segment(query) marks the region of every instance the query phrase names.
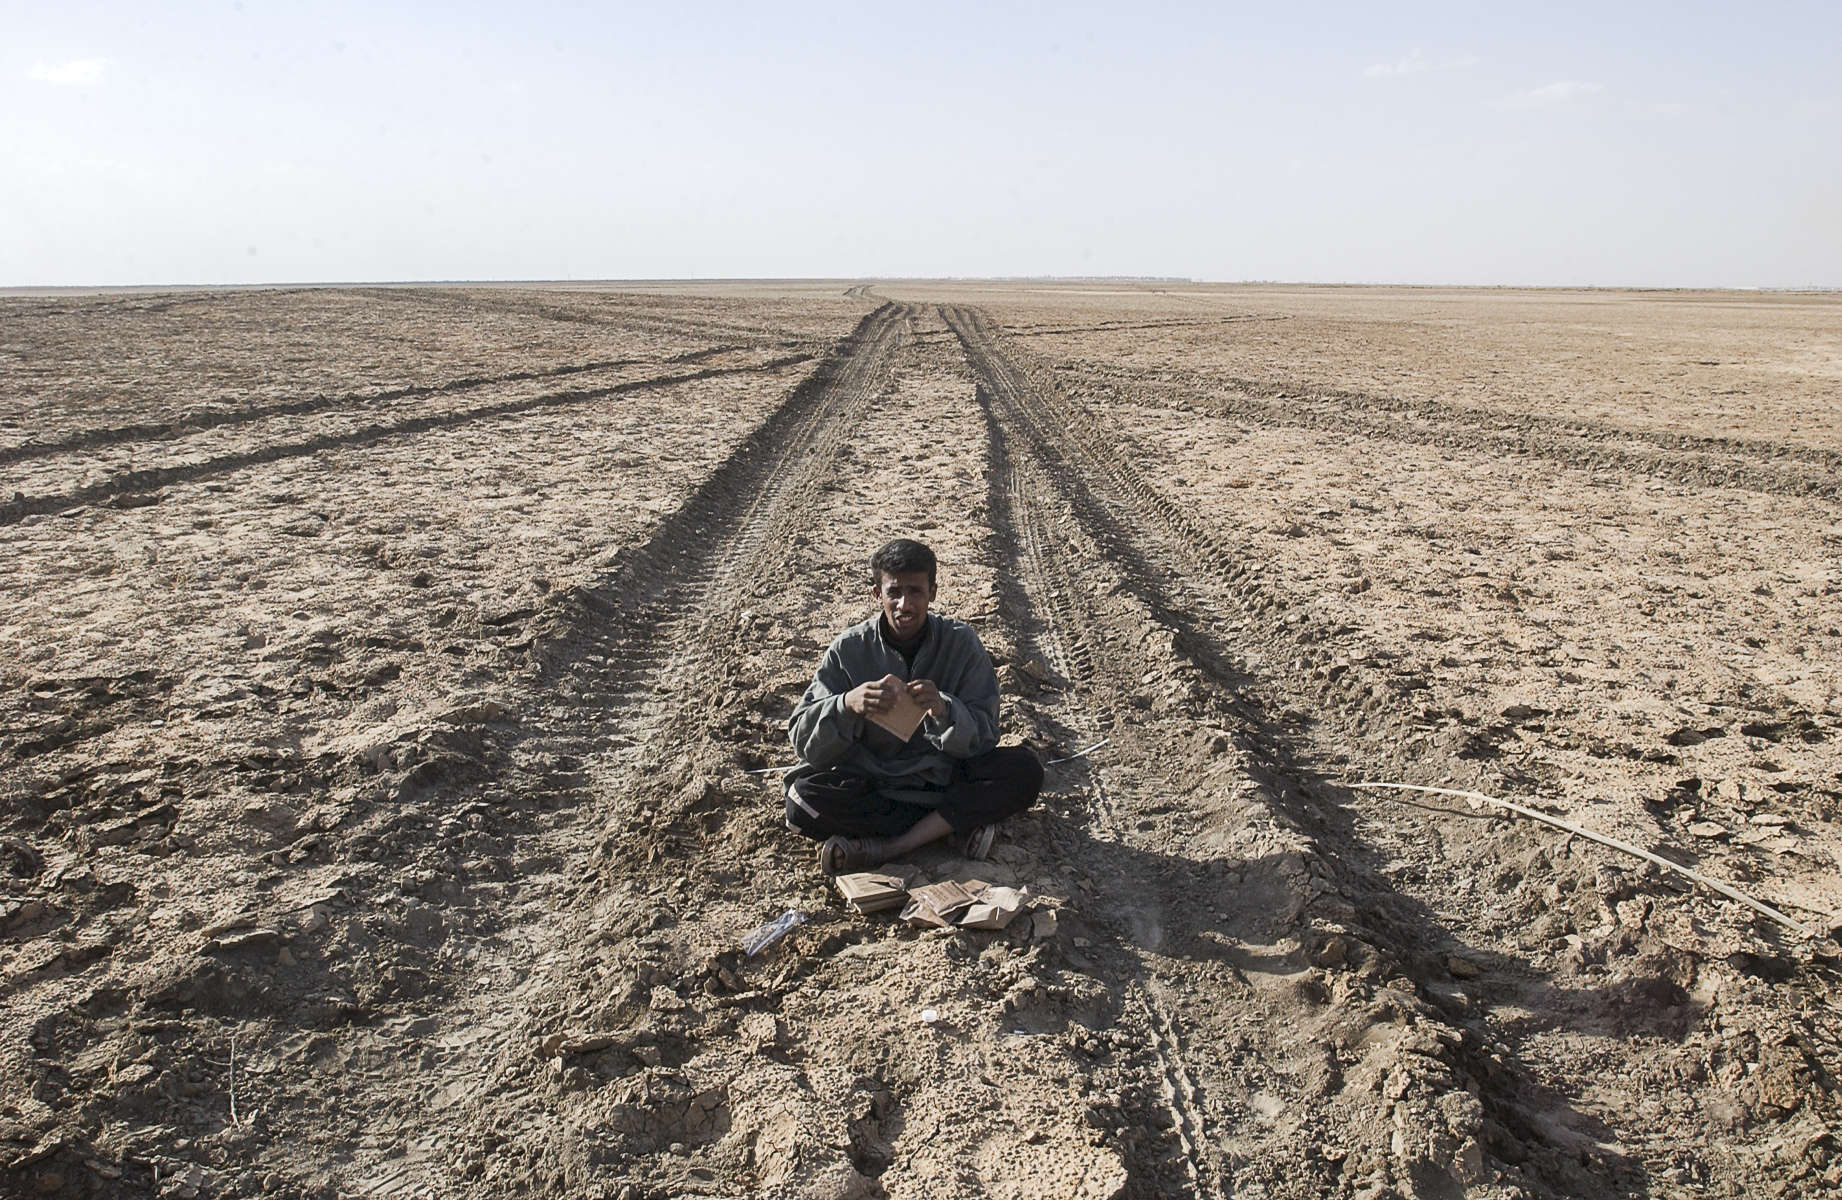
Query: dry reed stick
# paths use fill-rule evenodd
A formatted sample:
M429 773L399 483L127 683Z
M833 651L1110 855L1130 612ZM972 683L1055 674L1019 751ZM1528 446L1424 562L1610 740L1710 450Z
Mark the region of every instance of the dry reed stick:
M1380 782L1351 782L1346 785L1358 789L1394 789L1450 796L1493 804L1533 820L1547 824L1594 842L1646 860L1683 876L1726 897L1734 900L1807 937L1816 937L1815 932L1777 909L1750 897L1723 883L1629 843L1603 835L1523 805L1475 792L1408 784Z
M1049 760L1044 765L1056 765L1081 758L1096 750L1110 743L1110 737L1097 742L1065 757Z

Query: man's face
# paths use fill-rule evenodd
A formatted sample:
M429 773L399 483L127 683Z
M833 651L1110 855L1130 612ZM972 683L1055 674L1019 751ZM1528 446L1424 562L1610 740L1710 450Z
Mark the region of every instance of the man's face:
M929 606L936 594L936 589L929 581L927 572L923 570L896 574L884 572L873 590L881 605L884 617L898 638L905 641L920 632Z

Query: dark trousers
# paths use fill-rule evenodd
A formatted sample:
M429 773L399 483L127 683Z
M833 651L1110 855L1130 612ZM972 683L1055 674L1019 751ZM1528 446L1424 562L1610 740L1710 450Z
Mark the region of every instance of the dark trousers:
M836 767L799 779L787 787L786 818L789 828L819 841L838 834L849 837L897 837L931 811L940 813L955 833L1003 820L1032 806L1040 793L1045 771L1034 753L1026 747L999 747L981 756L956 762L953 780L940 793L940 802L932 808L891 799L875 791L875 780Z

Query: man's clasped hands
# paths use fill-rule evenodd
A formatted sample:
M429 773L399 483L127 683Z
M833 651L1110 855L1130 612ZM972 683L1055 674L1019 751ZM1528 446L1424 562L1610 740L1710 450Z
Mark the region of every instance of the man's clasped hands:
M916 706L943 720L950 709L935 683L928 680L903 681L891 673L880 679L860 684L845 694L845 705L849 710L862 716L870 716L891 711L897 706L904 693Z

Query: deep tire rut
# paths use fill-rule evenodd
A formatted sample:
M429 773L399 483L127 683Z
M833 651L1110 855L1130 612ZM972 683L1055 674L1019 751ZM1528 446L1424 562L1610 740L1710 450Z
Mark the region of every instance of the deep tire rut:
M788 342L803 344L807 341L786 331L709 320L659 315L628 306L607 312L588 311L538 299L531 295L503 294L479 291L467 292L420 287L359 289L359 293L379 299L476 311L495 311L573 324L647 329L679 337L728 340L742 338L757 342Z
M1135 598L1151 628L1164 628L1177 677L1168 716L1218 720L1264 803L1237 816L1230 802L1219 817L1202 810L1188 815L1203 826L1261 810L1290 835L1294 849L1280 856L1305 868L1287 918L1293 931L1278 951L1306 996L1323 996L1325 984L1305 969L1331 946L1361 945L1371 967L1396 972L1455 940L1434 915L1396 892L1336 804L1347 803L1264 713L1287 692L1248 674L1218 631L1248 626L1276 607L1219 538L1150 487L1127 458L1121 439L1037 384L1000 348L990 320L976 310L950 309L944 314L960 339L1012 454L1035 459L1073 525L1096 548L1115 595ZM1201 1194L1275 1183L1294 1169L1325 1170L1300 1159L1297 1142L1274 1141L1259 1119L1313 1071L1307 1048L1291 1045L1285 1029L1266 1023L1242 1052L1224 1061L1219 1052L1236 1041L1233 1023L1215 1008L1171 1009L1163 997L1204 995L1178 962L1155 953L1170 924L1196 935L1195 896L1181 891L1158 896L1151 912L1129 913L1122 943L1140 942L1134 965L1172 1135L1182 1148L1187 1190ZM1525 1086L1513 1052L1450 1028L1428 1043L1433 1082L1417 1086L1434 1095L1440 1073L1484 1081L1484 1112L1447 1127L1430 1115L1426 1144L1478 1143L1505 1126L1528 1132L1514 1098ZM1105 826L1155 824L1162 806L1128 784L1112 782ZM1090 689L1134 695L1134 662L1113 652L1090 677L1074 681L1084 704ZM1235 1093L1203 1095L1183 1054L1185 1043L1209 1045L1217 1055L1205 1077ZM1054 597L1061 589L1027 549L1018 558L1026 589ZM1050 623L1092 619L1061 599L1043 603ZM1138 774L1131 749L1110 747L1100 758ZM1176 764L1153 762L1141 769L1150 780L1171 781ZM1309 1117L1323 1139L1338 1134L1322 1108ZM1315 651L1300 646L1294 668L1310 662ZM1116 773L1096 763L1086 768L1090 778ZM1407 1173L1444 1170L1402 1161ZM1434 1006L1422 1014L1429 1027L1441 1024ZM1561 1191L1572 1185L1565 1171L1552 1181ZM1155 1167L1141 1160L1134 1174L1150 1176ZM1329 1078L1341 1077L1333 1051ZM1615 1157L1599 1168L1622 1171ZM1027 530L1029 514L1012 515Z
M0 525L15 524L31 515L60 512L82 505L149 493L166 486L222 476L253 466L329 451L372 445L390 439L476 422L589 403L630 392L674 386L727 376L770 373L808 361L809 355L792 355L742 367L702 369L594 388L575 389L445 412L413 416L342 432L270 444L181 465L124 472L102 482L49 495L27 496L0 505Z
M431 1091L468 1101L472 1132L432 1125L421 1139L405 1128L398 1136L425 1149L379 1177L377 1195L444 1195L460 1184L456 1170L489 1188L523 1178L579 1178L589 1170L583 1148L538 1115L547 1105L531 1096L550 1086L540 1042L552 1005L568 1005L579 982L568 971L569 946L595 936L601 890L592 883L598 872L624 876L662 858L682 861L695 850L672 845L674 812L641 811L636 799L669 764L704 682L721 678L721 640L788 536L809 523L840 441L849 436L887 377L889 359L908 332L908 312L887 304L866 318L849 340L646 544L623 556L600 579L569 597L535 650L538 687L574 697L573 710L510 750L515 764L571 763L575 798L547 830L528 839L534 855L557 866L507 898L507 918L494 932L495 955L479 963L479 978L517 979L514 992L464 995L441 1018L453 1039L475 1036L465 1056L444 1064ZM490 1146L504 1176L477 1157L456 1162L455 1151Z
M1071 575L1069 563L1084 557L1073 542L1080 525L1067 494L1072 467L1028 411L1020 380L997 351L978 314L950 308L941 313L958 337L977 378L993 441L995 526L1009 535L1012 548L1013 607L1027 647L1042 656L1077 706L1064 713L1071 741L1129 740L1114 697L1132 694L1140 664L1129 664L1106 634L1108 619L1097 597ZM1176 1153L1160 1138L1125 1158L1136 1188L1160 1192L1179 1185L1185 1194L1212 1197L1226 1194L1226 1166L1210 1139L1196 1079L1185 1058L1179 1024L1152 956L1131 952L1129 999L1120 1016L1140 1026L1150 1059L1138 1094L1159 1099L1165 1112L1139 1119L1145 1127L1167 1129ZM1064 766L1060 777L1086 795L1092 805L1094 834L1104 843L1118 844L1131 836L1126 826L1146 804L1143 796L1120 792L1103 763L1133 749L1123 744ZM1111 930L1121 946L1134 947L1148 939L1129 919ZM1111 892L1132 888L1131 869L1119 863L1100 864L1115 875ZM1052 510L1058 511L1061 528L1051 532ZM1180 1165L1179 1178L1171 1179L1172 1160Z
M373 391L326 395L183 412L166 421L151 421L89 429L59 439L29 441L12 447L0 447L0 466L120 444L175 440L208 430L247 425L283 416L309 415L352 409L365 410L407 399L467 392L491 387L647 365L686 365L744 348L736 345L723 345L660 358L633 357L593 361L543 369L486 376L468 376L436 383L412 385Z
M1129 400L1141 393L1160 398L1155 402L1200 408L1215 415L1265 426L1296 427L1455 450L1538 458L1585 472L1636 473L1696 487L1728 486L1776 494L1834 499L1842 495L1842 453L1818 447L1744 439L1675 434L1617 426L1603 421L1509 413L1435 400L1419 400L1306 385L1293 381L1234 378L1186 380L1151 379L1129 372L1113 372L1110 380L1091 373L1087 384Z

